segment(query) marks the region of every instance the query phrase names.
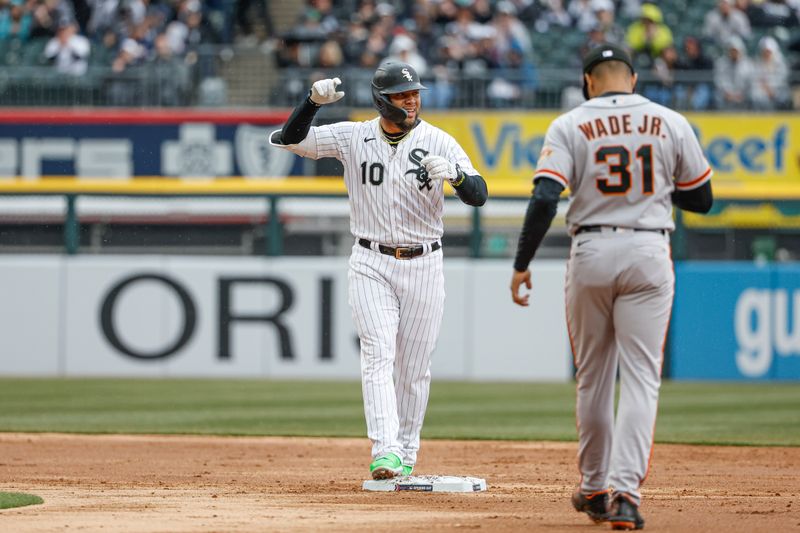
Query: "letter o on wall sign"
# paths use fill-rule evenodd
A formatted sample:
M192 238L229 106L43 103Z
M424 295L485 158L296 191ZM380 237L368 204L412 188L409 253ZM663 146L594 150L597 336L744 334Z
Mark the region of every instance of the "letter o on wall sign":
M113 347L124 354L137 359L152 360L165 358L176 352L184 346L193 335L196 325L197 314L195 305L190 295L182 285L167 277L156 274L137 274L124 279L115 285L108 293L104 299L100 314L101 329L106 338ZM156 281L163 284L173 291L179 298L184 318L183 327L179 337L172 343L161 350L150 352L138 351L123 343L114 326L114 310L118 299L123 292L134 284L142 281Z

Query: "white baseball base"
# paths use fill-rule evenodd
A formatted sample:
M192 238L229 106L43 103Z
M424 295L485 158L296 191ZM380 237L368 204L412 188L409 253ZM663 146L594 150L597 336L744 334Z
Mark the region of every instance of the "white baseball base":
M362 489L369 491L389 492L404 491L427 492L468 493L487 491L487 485L484 479L472 477L427 475L425 476L407 476L384 480L367 480L363 482Z

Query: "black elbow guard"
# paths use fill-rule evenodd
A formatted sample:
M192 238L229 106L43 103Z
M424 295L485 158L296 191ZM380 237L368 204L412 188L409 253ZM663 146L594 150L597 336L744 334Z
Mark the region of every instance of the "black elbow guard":
M307 96L294 110L292 114L284 125L281 131L280 143L284 145L296 144L304 140L310 130L313 119L320 106L311 101Z

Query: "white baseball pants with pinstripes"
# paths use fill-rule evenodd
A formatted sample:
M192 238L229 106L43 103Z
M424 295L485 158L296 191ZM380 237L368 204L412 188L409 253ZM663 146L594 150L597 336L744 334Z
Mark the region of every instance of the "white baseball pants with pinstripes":
M579 441L578 461L581 474L581 489L587 493L613 488L617 492L626 492L638 503L640 499L639 487L646 477L652 448L660 385L664 346L674 294L674 277L668 236L653 232L623 232L582 233L573 238L566 280L566 314L577 370L577 418ZM618 370L620 383L619 403L615 420L614 411L615 385Z
M420 435L427 406L431 379L430 358L439 334L445 299L442 249L411 259L399 259L362 247L356 243L350 256L349 283L349 301L360 342L362 389L368 436L372 442L372 457L395 452L406 465L415 465L420 442Z

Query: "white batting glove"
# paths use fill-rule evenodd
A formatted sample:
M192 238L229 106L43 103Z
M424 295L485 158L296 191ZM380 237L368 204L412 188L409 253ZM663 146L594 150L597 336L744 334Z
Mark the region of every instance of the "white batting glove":
M442 157L438 156L427 156L420 161L420 164L426 169L429 178L434 179L447 180L451 182L458 180L458 173L456 167L453 163Z
M341 80L338 78L319 80L312 85L310 99L318 105L321 105L333 103L344 97L345 93L342 91L336 91L337 86L341 84Z

